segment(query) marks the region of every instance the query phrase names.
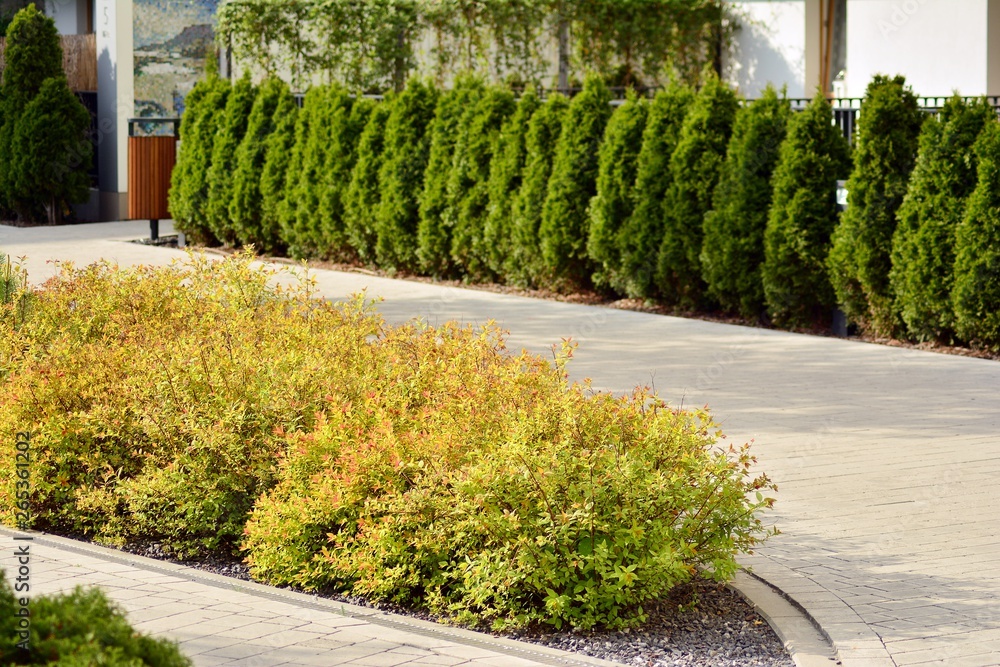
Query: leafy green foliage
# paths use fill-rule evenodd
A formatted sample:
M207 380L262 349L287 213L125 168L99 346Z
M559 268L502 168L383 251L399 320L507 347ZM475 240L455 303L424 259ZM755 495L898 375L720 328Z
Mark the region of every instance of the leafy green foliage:
M258 92L247 74L234 84L218 123L212 150L211 163L207 175L208 197L205 207L206 223L215 238L227 245L233 245L236 241L236 226L230 216L230 208L234 198L234 173L237 167L237 152L247 131L249 118Z
M63 76L62 62L63 54L59 36L52 18L46 17L33 3L16 13L7 28L2 83L0 87L0 206L14 211L23 219L32 221L39 216L39 206L50 204L46 191L36 194L18 187L18 180L23 177L15 165L18 155L14 144L18 126L27 107L49 79ZM72 123L76 111L65 107L68 122ZM28 165L33 174L44 167L40 165ZM66 163L66 156L59 155L58 163ZM55 149L59 142L55 143L50 149Z
M356 114L354 108L358 102L349 98L342 98L327 122L329 135L325 165L320 176L320 197L318 214L320 222L319 239L320 256L342 261L355 258L356 254L350 244L344 218L344 199L357 157L358 141L367 121L370 109L366 104ZM327 105L333 104L333 99L328 99Z
M600 149L597 185L597 193L590 203L589 210L590 225L587 248L589 256L599 268L593 277L597 285L609 285L617 289L628 280L622 272L619 237L623 228L633 211L635 200L634 191L638 169L638 160L647 117L647 107L631 89L624 104L616 109L608 122Z
M685 117L677 147L670 160L672 183L665 202L666 215L658 261L657 278L661 297L666 303L686 307L696 307L706 302L700 262L705 214L711 209L713 195L720 176L739 103L736 93L712 73L708 75Z
M835 297L826 272L826 260L830 246L830 238L837 221L836 182L851 170L850 148L838 127L833 125L832 108L824 96L819 92L806 109L792 116L788 123L787 137L781 146L778 162L772 179L773 196L764 234L764 262L760 270L768 312L773 321L782 326L811 326L828 322L835 304Z
M419 195L423 188L423 179L429 157L430 139L429 128L435 113L437 94L431 85L418 79L411 79L403 92L395 98L387 124L382 165L379 182L382 193L376 213L376 252L380 266L397 270L415 271L418 266L416 251L419 216Z
M73 592L53 595L30 596L30 639L25 650L17 646L19 641L17 612L22 608L5 577L0 573L0 663L7 665L127 665L137 667L188 667L193 663L182 655L175 643L136 632L129 623L124 613L97 588L86 590L78 586Z
M582 91L571 100L558 141L538 234L541 248L547 286L558 289L570 289L588 285L593 271L592 264L587 254L588 219L587 212L590 202L596 193L599 164L599 149L611 111L609 90L598 76L590 75L586 80Z
M780 98L772 86L768 86L759 100L740 109L737 115L721 176L713 197L713 210L707 213L704 220L704 236L700 258L703 277L711 297L726 309L738 312L747 318L760 317L764 308L764 294L760 270L764 260L764 233L772 198L771 178L776 166L791 110L787 100Z
M616 240L620 267L619 275L612 278L612 286L632 298L652 298L656 289L655 275L666 213L665 202L673 180L669 162L676 148L685 117L694 97L693 90L684 86L674 84L658 93L649 106L646 125L638 158L637 171L634 193L635 202L632 214L623 224Z
M231 89L229 81L210 75L204 82L199 84L204 90L199 99L190 99L182 121L180 155L173 171L169 196L169 210L175 222L175 227L186 235L194 243L212 244L216 240L207 223L206 211L209 189L208 178L213 156L213 148L218 127L226 108Z
M298 107L288 87L283 84L276 93L277 98L272 119L272 131L265 140L264 161L261 171L259 186L260 197L259 210L259 224L254 230L246 229L240 239L242 243L253 243L265 253L275 253L284 250L285 242L281 235L280 220L281 211L286 195L286 183L289 179L288 173L291 154L294 148L295 135L298 113Z
M925 118L918 107L916 97L905 85L905 77L876 75L866 90L855 138L854 168L848 181L849 205L834 232L828 264L831 280L838 300L849 318L880 334L889 335L897 329L897 321L889 282L892 240L896 225L896 215L906 193L909 176L915 165L921 125Z
M978 179L976 187L968 201L968 207L956 233L953 298L954 302L956 330L962 338L976 346L995 351L1000 350L1000 124L991 119L986 125L975 146L978 163Z
M513 231L514 225L513 212L514 200L522 185L527 155L527 137L530 120L541 104L537 94L533 89L528 89L522 95L513 114L504 122L497 140L494 157L490 164L489 177L487 187L488 202L483 232L483 242L488 266L493 275L502 281L506 276L507 262L513 251Z
M454 203L446 213L455 217L450 250L452 259L466 278L472 280L490 278L488 255L484 234L489 198L489 173L502 126L515 110L516 104L513 94L506 87L492 86L486 90L477 103L471 106L463 118L448 184L449 199Z
M954 312L951 301L955 255L955 231L963 216L967 200L977 184L977 161L973 146L982 129L995 119L995 111L984 99L969 105L956 96L948 100L939 114L926 120L920 135L917 161L905 196L898 212L898 222L893 239L890 281L897 308L911 337L921 340L951 341L954 331Z
M312 127L319 119L319 108L325 94L325 89L321 87L313 87L307 92L302 107L297 113L294 138L285 173L284 194L280 202L278 213L278 220L284 244L289 247L289 253L294 257L301 257L301 251L296 243L298 226L299 195L303 188L315 187L307 179L304 172L308 152L310 135L314 131Z
M523 285L539 285L543 279L544 271L539 241L539 231L555 154L569 103L564 96L556 94L549 97L530 119L525 144L525 162L523 180L512 206L512 239L510 251L504 263L505 271L508 282Z
M438 100L434 119L430 129L430 151L419 204L418 245L417 251L421 270L428 274L439 277L453 275L454 269L450 255L451 239L451 227L455 219L448 213L453 205L449 197L448 186L454 160L455 149L463 116L476 102L483 93L484 85L480 79L472 76L459 76L451 90L442 92Z
M379 177L383 161L385 128L391 111L392 102L388 100L379 104L369 100L359 100L354 106L352 113L358 116L366 115L368 119L359 140L356 161L344 199L344 215L345 227L351 245L363 261L371 263L375 260L376 233L374 213L378 207L381 196Z
M252 244L264 251L271 252L278 243L270 229L264 230L264 204L261 185L268 152L270 138L281 118L275 114L289 95L288 87L279 79L272 77L263 82L260 87L248 120L246 133L237 151L235 159L236 169L233 179L233 197L229 207L229 216L237 241L243 245ZM286 106L281 112L288 112Z
M50 224L60 224L70 203L84 202L88 199L90 182L89 173L93 149L87 134L90 124L90 114L70 90L64 77L46 79L38 93L27 105L17 123L12 144L14 158L10 166L14 177L14 197L22 211L39 206L44 210L44 218ZM33 220L41 217L32 213Z

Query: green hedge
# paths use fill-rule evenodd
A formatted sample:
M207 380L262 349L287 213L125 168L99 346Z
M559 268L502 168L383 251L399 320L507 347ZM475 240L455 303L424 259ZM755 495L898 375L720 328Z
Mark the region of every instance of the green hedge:
M234 84L227 100L213 143L210 166L207 175L208 194L204 210L207 226L214 237L224 244L232 245L236 239L236 226L230 218L230 209L234 193L234 173L237 167L237 153L246 133L250 116L258 91L247 74Z
M294 146L298 112L298 107L288 87L282 85L273 117L273 131L266 139L265 158L261 173L259 186L260 196L260 215L258 228L245 227L240 233L245 236L242 243L253 242L264 252L276 253L286 249L286 243L281 232L280 218L286 195L286 187L289 180L289 162ZM245 218L244 222L253 222Z
M759 318L764 310L764 293L760 272L764 259L764 233L772 199L772 175L775 169L791 112L790 106L770 85L758 100L741 108L737 115L721 176L713 196L713 209L704 217L704 237L700 257L703 278L709 295L724 308L748 318Z
M962 219L968 199L977 184L977 160L973 146L984 127L995 119L996 111L983 100L969 105L956 96L948 100L939 114L926 120L920 136L918 158L898 215L898 224L893 239L890 281L898 310L910 337L920 340L936 340L949 343L954 339L955 318L951 298L955 257L955 231Z
M376 259L376 241L374 212L378 209L381 198L379 178L383 162L385 128L392 108L390 99L380 104L370 100L361 100L354 107L358 114L366 113L368 119L359 139L355 164L344 198L344 214L345 226L351 245L362 261L373 264Z

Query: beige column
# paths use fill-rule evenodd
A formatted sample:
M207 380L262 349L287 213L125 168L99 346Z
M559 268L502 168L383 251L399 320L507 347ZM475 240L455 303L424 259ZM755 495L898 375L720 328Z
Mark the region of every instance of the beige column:
M822 0L805 0L805 68L804 97L811 98L815 93L817 88L820 84L821 61L822 57L821 42L823 23Z
M987 71L986 94L992 96L1000 96L1000 0L987 0Z
M98 159L100 174L100 215L102 220L121 220L127 216L127 140L128 136L127 119L134 115L133 32L132 0L97 0L95 23L98 57Z

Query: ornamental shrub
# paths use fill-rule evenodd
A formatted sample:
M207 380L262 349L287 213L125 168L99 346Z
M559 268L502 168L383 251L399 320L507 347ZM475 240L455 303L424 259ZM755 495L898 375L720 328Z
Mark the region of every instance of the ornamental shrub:
M606 124L611 114L610 94L602 79L592 73L587 77L582 91L571 100L558 141L538 234L546 274L544 280L546 286L556 289L569 289L586 287L590 282L594 266L587 254L588 219L587 210L597 188L599 151Z
M430 139L429 128L434 116L438 94L430 83L413 78L395 99L387 123L382 167L379 178L382 194L375 216L377 237L376 250L379 266L393 270L415 271L418 267L416 249L419 218L419 197L424 185L423 180L429 155Z
M346 90L337 84L313 87L307 94L306 103L310 108L310 119L295 187L288 196L294 212L290 227L286 231L286 238L293 255L297 257L329 257L343 254L346 243L339 206L340 191L346 178L343 167L350 164L352 137L343 135L349 134L348 122L352 101ZM329 178L328 169L334 169L341 180ZM337 220L325 219L324 213L337 216Z
M289 179L289 169L290 157L294 147L298 107L288 85L282 85L277 92L277 98L272 122L273 130L266 138L264 152L264 162L261 170L260 183L259 223L254 230L244 230L240 240L244 244L252 243L264 253L276 254L286 249L281 235L280 218L282 206L286 196L286 183Z
M763 315L764 295L760 272L764 259L764 233L772 198L771 178L775 169L791 112L790 104L769 85L758 100L741 108L737 114L721 177L713 196L713 209L704 217L704 236L700 258L703 278L710 296L725 309L739 313L748 319Z
M39 92L24 108L23 113L17 122L12 144L13 158L10 168L14 177L13 190L17 208L32 219L43 219L52 225L61 223L70 203L88 201L90 183L89 170L92 160L93 146L87 135L90 124L90 114L69 88L65 77L52 77L43 83ZM45 212L41 215L32 209L39 207Z
M284 186L284 196L280 204L278 220L283 244L288 247L290 256L302 258L302 254L298 245L297 223L299 195L304 188L308 189L310 185L303 173L305 166L309 141L313 123L318 122L320 106L325 89L320 86L313 86L306 94L301 108L297 114L294 141L288 160Z
M828 324L836 301L826 270L831 235L837 223L836 181L851 172L850 147L839 128L833 125L833 110L822 93L818 93L806 109L793 115L789 121L786 139L781 146L777 165L772 179L773 195L764 235L764 262L761 268L761 278L769 316L777 325L806 327Z
M392 102L390 98L380 103L364 99L357 101L352 112L358 116L367 115L367 121L359 140L355 164L347 190L344 196L344 212L345 228L351 245L363 262L371 263L375 261L376 238L374 213L378 207L381 196L379 177L382 165L385 129L391 110Z
M329 142L326 151L326 163L320 176L319 227L320 256L341 261L353 259L356 255L350 244L344 220L344 197L350 182L351 175L357 156L357 144L368 118L367 113L354 113L355 100L345 96L341 98L338 107L330 118L328 126ZM328 106L334 101L328 98Z
M676 148L683 122L694 96L693 91L685 85L673 84L658 93L649 105L646 125L638 158L636 181L634 191L635 204L632 214L624 223L617 237L620 271L612 280L612 285L630 298L653 298L656 287L655 276L666 213L665 201L673 180L670 164L670 159Z
M458 76L452 89L442 92L438 100L433 121L430 128L430 149L423 187L419 202L418 255L421 272L438 277L450 276L455 273L450 252L451 244L451 226L455 219L448 214L451 206L448 189L462 118L483 93L484 83L480 78L472 76Z
M658 259L657 276L660 296L667 304L690 308L697 307L708 303L700 262L705 214L711 209L713 195L720 176L739 103L736 93L713 73L709 73L703 86L696 96L684 121L677 147L670 160L672 183L665 202L666 214Z
M266 243L269 247L265 250L269 252L273 249L273 241L267 238L262 228L263 205L261 186L263 170L267 159L268 143L277 121L276 111L288 89L287 84L275 77L270 77L261 84L248 120L246 133L237 151L235 159L236 170L233 176L233 197L229 207L229 216L236 239L241 244L254 244L263 251Z
M968 105L957 95L948 100L939 114L925 120L920 136L918 158L897 217L897 225L893 239L890 281L896 305L910 337L917 339L950 342L954 333L954 312L951 301L955 252L955 231L963 216L967 201L977 184L977 163L974 145L983 128L996 118L995 110L984 100Z
M22 640L18 633L18 612L21 608L6 578L0 572L0 665L128 665L138 667L188 667L193 663L183 656L175 643L136 632L121 609L96 588L86 589L77 586L73 592L51 595L32 595L30 602L30 636L26 650L17 645Z
M969 199L966 212L956 231L953 298L956 329L960 337L974 346L994 351L1000 350L1000 124L991 120L980 135L975 148L978 159L978 179L976 187Z
M447 219L454 219L450 251L453 262L467 279L473 280L494 278L490 274L487 248L484 236L489 197L489 172L494 156L501 128L517 107L514 96L508 88L500 86L492 86L486 89L476 104L470 107L463 119L453 160L453 165L448 184L448 194L452 205L446 212Z
M543 210L557 146L569 104L568 100L562 95L554 94L545 101L531 118L525 142L525 162L523 179L512 205L512 236L510 252L504 263L507 283L537 286L541 283L544 273L539 234Z
M905 77L876 75L867 88L855 136L854 167L848 183L849 205L834 232L828 267L837 298L848 318L879 334L890 335L897 329L889 278L891 263L891 248L897 213L905 195L910 174L915 164L921 125L925 118L912 91L905 86Z
M451 325L435 329L412 324L387 333L378 343L379 366L364 370L369 391L359 399L335 398L315 430L289 437L278 485L258 502L248 526L245 544L253 576L269 583L343 592L428 610L462 623L498 629L541 623L585 629L596 626L625 627L643 621L642 605L692 577L700 564L722 581L736 571L734 554L757 543L762 528L753 511L771 504L760 492L770 487L765 477L750 478L748 450L716 448L717 430L703 413L676 412L642 390L620 399L566 382L561 356L555 365L528 353L511 356L496 328L480 332Z
M506 278L508 260L513 252L514 201L522 185L527 157L527 135L530 122L541 103L534 88L527 88L518 101L514 114L504 123L499 135L494 157L490 165L488 188L488 203L483 235L489 269L500 280Z
M638 156L641 149L647 114L646 104L630 89L624 104L615 110L607 125L599 154L597 193L589 205L589 219L588 254L598 268L594 276L595 284L617 289L627 281L622 273L619 237L626 222L632 214L635 200L634 190L638 168Z
M37 205L35 201L18 197L16 186L17 176L13 165L16 155L13 145L17 125L21 118L25 108L39 93L46 80L64 75L62 65L63 53L59 36L54 21L39 10L31 3L15 15L7 28L4 56L5 63L0 91L0 206L16 211L20 215L31 218Z
M234 197L234 173L237 167L237 152L246 134L249 118L258 92L247 73L233 85L224 110L219 119L212 150L211 165L207 174L208 196L205 208L206 223L216 239L229 246L236 244L236 225L230 217L230 210Z
M201 244L218 243L207 223L206 210L208 199L208 177L212 159L215 136L231 91L231 84L226 80L210 74L205 83L204 98L189 105L185 112L185 118L182 122L180 156L173 172L169 197L169 210L175 221L175 227L186 235L191 242Z
M194 255L183 267L122 269L105 263L78 270L66 267L35 294L25 322L12 307L0 306L0 358L8 360L0 387L0 436L11 443L0 458L0 516L8 525L14 521L14 434L32 423L32 506L35 528L86 535L103 542L156 541L179 558L200 554L232 554L255 499L274 483L275 463L284 432L310 428L333 387L350 386L351 364L334 360L359 358L367 336L378 331L375 321L356 303L334 306L312 299L305 281L281 288L270 287L274 272L253 268L249 255L222 261Z

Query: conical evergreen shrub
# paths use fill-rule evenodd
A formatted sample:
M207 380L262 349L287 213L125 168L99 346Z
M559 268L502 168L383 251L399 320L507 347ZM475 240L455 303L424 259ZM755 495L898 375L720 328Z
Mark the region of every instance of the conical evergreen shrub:
M769 317L780 326L814 326L828 324L836 301L826 270L831 235L837 223L836 182L851 171L850 148L840 129L832 124L833 111L825 96L818 92L807 108L791 116L772 181L773 193L764 236L764 262L761 268L761 278Z
M265 157L260 180L260 214L259 225L254 231L255 236L248 235L239 239L244 243L253 243L265 253L276 253L286 248L282 238L280 220L282 207L286 197L286 183L289 179L289 164L294 147L298 108L293 95L287 86L281 86L273 118L273 131L266 140Z
M537 286L541 283L544 272L539 236L543 210L557 146L569 105L567 98L555 93L547 99L530 119L525 144L525 164L522 184L513 202L512 209L512 237L510 251L504 263L507 283L525 286Z
M276 112L283 95L287 90L287 85L275 76L264 81L260 87L248 120L247 131L237 151L236 158L236 170L233 176L233 196L229 209L229 216L238 242L243 245L254 244L259 251L270 252L273 248L263 249L262 216L262 195L261 190L262 174L267 156L268 141L275 128Z
M450 276L455 274L450 252L453 216L449 216L450 202L448 186L453 168L455 148L458 141L463 117L477 102L483 93L485 83L478 77L466 75L457 77L454 87L450 90L442 92L438 100L433 121L430 128L430 151L419 204L418 247L418 258L422 272L439 277Z
M834 233L828 264L831 280L839 302L848 318L879 334L890 335L896 330L896 317L889 283L892 238L896 225L896 215L905 195L910 174L915 164L920 130L925 117L918 107L916 97L905 85L905 78L876 75L867 88L855 135L854 168L847 184L849 203Z
M491 163L488 184L488 203L483 235L489 269L499 280L506 277L506 264L512 252L514 219L513 215L514 201L522 185L527 155L527 136L530 121L541 104L537 94L532 88L528 88L519 99L515 112L504 124L500 132L494 157Z
M391 97L380 103L364 99L357 102L352 113L358 116L367 115L367 122L358 142L357 157L344 198L344 213L345 227L350 244L363 262L374 263L376 258L375 250L377 239L374 214L379 205L381 194L379 183L379 175L382 167L385 130L392 106Z
M39 93L44 82L50 78L63 76L63 52L58 31L52 18L48 17L32 3L17 13L7 28L4 56L5 63L0 90L0 207L15 211L23 217L32 217L36 202L17 197L16 186L17 177L12 167L16 158L13 146L16 127L26 107Z
M463 119L448 185L448 194L452 205L446 213L447 218L454 217L450 254L457 268L467 279L478 280L491 278L484 235L489 197L489 173L501 128L517 107L513 93L505 87L490 86Z
M169 198L169 209L175 222L175 228L185 234L191 242L199 244L213 244L218 242L207 223L207 208L209 193L208 180L216 135L232 88L229 81L209 74L203 99L186 110L185 115L192 114L191 128L187 128L187 123L182 124L179 162L173 173Z
M720 179L713 196L713 209L704 217L704 236L700 258L703 278L710 296L724 308L748 318L760 317L764 309L764 294L760 272L764 259L764 234L772 198L771 179L778 160L781 145L785 137L791 109L787 99L779 97L773 87L768 86L759 100L741 108L737 114Z
M1000 350L1000 124L991 120L978 139L976 146L978 180L963 219L957 229L956 236L953 297L957 331L960 337L974 346L994 351Z
M284 196L280 203L278 220L282 242L288 249L291 256L297 258L303 258L297 226L299 195L304 187L309 187L304 172L310 136L315 117L319 117L319 108L325 96L325 91L322 87L314 86L307 93L297 114L294 139L288 161L284 185L285 189Z
M237 164L237 151L246 133L249 119L256 98L257 90L247 74L234 84L219 122L212 150L212 157L207 178L208 194L205 210L207 224L215 238L227 245L236 244L236 227L230 216L230 209L234 196L234 181L233 177Z
M329 122L329 142L326 153L326 162L322 172L318 215L320 220L320 256L341 261L346 261L356 258L356 253L350 243L344 216L344 200L357 157L358 141L368 119L369 106L365 105L356 113L357 102L345 97L340 100L339 108L331 114ZM332 99L328 99L328 104L332 104Z
M668 304L689 308L703 306L708 302L700 264L704 216L712 208L712 198L720 176L739 103L736 93L711 72L694 100L683 124L679 141L670 163L673 181L665 203L667 207L662 241L658 259L657 276L661 298Z
M597 269L594 275L595 284L619 289L627 281L622 272L619 237L634 209L638 159L642 144L647 115L646 103L638 97L633 90L629 90L625 103L616 109L608 122L599 153L599 164L596 194L589 205L589 232L587 250Z
M667 208L665 202L673 180L669 163L678 143L685 116L694 98L694 92L688 87L678 84L673 84L658 93L649 106L646 125L638 158L636 181L634 191L635 204L632 215L625 221L617 238L620 269L617 276L612 276L612 286L629 297L647 299L656 296L655 277Z
M418 269L417 252L417 228L419 221L419 197L424 185L423 179L429 157L430 137L429 129L435 113L437 94L432 85L414 77L394 100L386 128L383 163L379 179L382 194L376 214L376 251L379 265L388 269L414 271Z
M586 80L582 91L572 99L565 117L557 146L539 230L539 239L545 271L545 286L557 289L572 289L589 286L594 266L587 254L588 219L587 212L591 200L596 194L600 145L607 122L611 114L610 94L602 79L596 75L589 75Z
M897 217L897 226L893 239L890 281L896 305L911 338L950 342L954 332L954 313L951 300L955 254L955 231L963 216L968 198L977 185L977 162L973 148L984 127L995 119L997 112L984 100L968 105L957 95L948 100L939 114L926 120L920 135L918 159Z

